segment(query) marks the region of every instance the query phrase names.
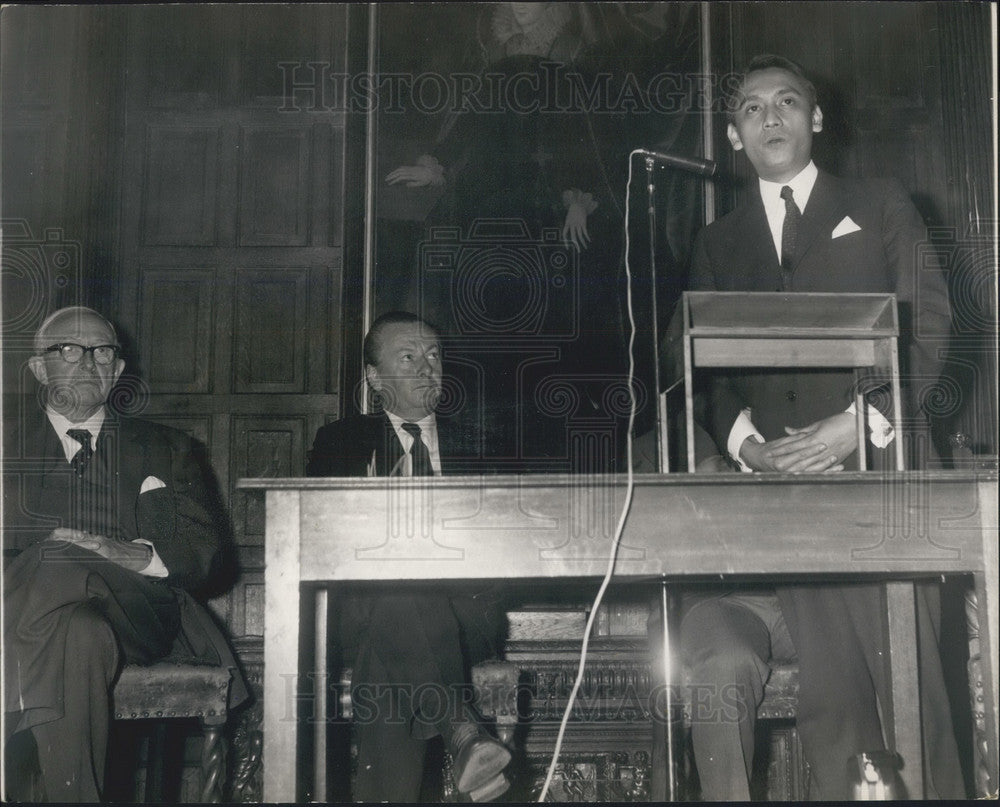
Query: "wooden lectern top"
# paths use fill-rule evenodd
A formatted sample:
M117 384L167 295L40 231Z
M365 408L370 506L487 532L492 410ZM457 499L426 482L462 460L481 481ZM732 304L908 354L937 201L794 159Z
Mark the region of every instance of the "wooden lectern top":
M878 338L898 335L898 322L894 295L882 293L860 294L740 292L686 292L685 333L695 336L708 335L727 335L732 337L777 338L789 336L828 338L835 336L843 338Z
M687 433L689 470L695 468L692 374L695 368L820 368L854 370L856 383L862 373L885 380L892 389L893 402L892 423L897 435L902 433L897 345L899 331L896 297L890 293L685 292L682 298ZM866 410L860 384L855 383L855 410L860 468L866 468ZM903 469L902 440L895 440L896 469Z

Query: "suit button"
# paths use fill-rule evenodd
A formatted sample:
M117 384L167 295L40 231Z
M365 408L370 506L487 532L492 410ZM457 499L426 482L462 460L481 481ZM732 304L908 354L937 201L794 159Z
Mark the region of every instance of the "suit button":
M790 402L794 402L796 399L796 393L792 390L786 391L786 399Z

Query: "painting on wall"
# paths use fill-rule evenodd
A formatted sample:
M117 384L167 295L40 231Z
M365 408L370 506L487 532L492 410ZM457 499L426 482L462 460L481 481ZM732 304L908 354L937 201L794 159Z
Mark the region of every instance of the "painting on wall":
M636 388L642 424L651 428L653 402L653 265L662 307L669 309L684 284L683 269L695 229L703 222L701 178L656 167L653 239L644 159L628 156L637 147L693 156L700 153L705 88L699 78L701 28L698 4L499 3L391 4L377 10L377 110L374 114L373 315L400 309L417 312L441 329L452 383L443 402L479 419L493 467L513 471L620 471L629 405L627 380L629 328L625 227L636 324Z

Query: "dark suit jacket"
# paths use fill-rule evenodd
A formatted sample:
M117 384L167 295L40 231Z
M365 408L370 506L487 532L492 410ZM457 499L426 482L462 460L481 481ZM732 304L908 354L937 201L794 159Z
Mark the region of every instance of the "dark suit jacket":
M404 452L388 417L384 414L349 416L320 428L316 434L307 465L307 475L312 476L388 476ZM472 430L452 418L437 415L438 444L442 475L482 472L482 456L477 437Z
M169 570L168 584L194 591L199 591L218 575L224 562L228 524L216 496L217 488L205 455L185 433L149 421L108 415L95 442L95 452L82 478L78 480L66 459L57 435L42 410L30 408L19 423L11 422L5 445L4 495L4 555L12 555L47 537L56 525L101 532L127 542L140 537L151 542ZM139 494L144 481L153 476L165 486Z
M937 268L922 268L918 248L927 236L922 219L899 184L893 181L840 179L820 172L803 214L798 235L791 292L895 292L900 312L900 363L904 386L904 417L915 414L922 389L937 380L943 363L936 353L950 331L950 313L945 279ZM784 436L783 426L802 426L844 410L852 400L853 374L849 372L765 370L719 374L721 379L713 384L709 431L724 449L731 426L742 408L750 406L755 425L767 440ZM690 287L694 290L743 291L783 291L780 266L757 187L753 187L748 203L703 229L696 242ZM861 230L834 238L832 232L848 216Z
M126 662L149 663L162 657L228 666L236 672L229 703L233 707L246 698L246 689L228 644L206 610L187 593L202 591L217 577L229 558L228 523L215 497L216 488L209 466L193 441L181 432L148 421L108 416L102 426L93 456L81 478L75 475L47 418L32 402L21 401L5 406L5 415L24 407L22 418L5 417L4 464L4 650L6 678L5 709L10 713L23 712L19 721L9 720L7 732L61 717L65 633L73 607L94 599L114 629ZM164 580L149 578L105 560L86 549L46 539L55 527L69 527L102 533L121 540L145 539L151 542L170 573ZM164 487L140 493L144 480L157 478Z

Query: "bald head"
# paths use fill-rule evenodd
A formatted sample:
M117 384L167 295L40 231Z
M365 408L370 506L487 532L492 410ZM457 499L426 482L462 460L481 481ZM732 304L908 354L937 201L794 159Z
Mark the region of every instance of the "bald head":
M34 339L34 348L36 353L40 353L53 344L71 341L78 341L77 337L85 330L92 331L96 328L105 330L109 338L101 344L117 344L117 334L112 324L95 310L80 306L73 306L60 309L52 313L45 319L36 332Z
M75 422L86 420L103 407L111 391L124 368L124 361L117 356L118 339L115 330L109 321L93 309L82 307L71 307L58 310L48 317L39 328L34 339L35 356L29 358L29 367L36 378L45 388L46 406ZM96 359L93 348L103 347Z

